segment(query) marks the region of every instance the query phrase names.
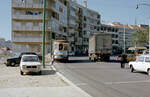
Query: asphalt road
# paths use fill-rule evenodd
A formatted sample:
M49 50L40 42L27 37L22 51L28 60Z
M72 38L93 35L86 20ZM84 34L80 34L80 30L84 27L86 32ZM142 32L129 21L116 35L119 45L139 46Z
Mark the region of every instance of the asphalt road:
M148 75L145 73L138 72L134 73L131 73L129 68L127 65L125 69L121 69L120 67L120 64L116 63L112 63L98 62L95 63L91 62L88 61L88 57L71 57L69 63L55 63L55 66L57 70L58 71L64 75L65 77L71 81L76 85L92 96L95 97L150 97L150 76L146 76Z

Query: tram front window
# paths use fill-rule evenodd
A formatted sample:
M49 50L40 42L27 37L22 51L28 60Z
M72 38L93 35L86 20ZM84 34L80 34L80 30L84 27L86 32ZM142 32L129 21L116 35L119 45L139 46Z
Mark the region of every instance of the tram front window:
M59 50L63 50L63 44L59 44Z

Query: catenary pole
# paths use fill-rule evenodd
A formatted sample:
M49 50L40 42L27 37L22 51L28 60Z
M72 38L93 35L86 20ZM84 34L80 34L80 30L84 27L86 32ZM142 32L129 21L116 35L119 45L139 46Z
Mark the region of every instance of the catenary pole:
M42 45L42 64L44 69L45 67L45 40L46 26L46 21L45 23L46 19L46 0L44 0L43 5L44 9L43 7L43 30L42 37L43 35L42 40L43 38Z

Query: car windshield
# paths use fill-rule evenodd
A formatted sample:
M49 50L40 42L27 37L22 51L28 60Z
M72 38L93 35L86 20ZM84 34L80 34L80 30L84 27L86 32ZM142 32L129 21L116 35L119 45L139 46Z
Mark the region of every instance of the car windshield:
M36 56L24 56L23 58L23 62L35 62L39 61L38 57Z

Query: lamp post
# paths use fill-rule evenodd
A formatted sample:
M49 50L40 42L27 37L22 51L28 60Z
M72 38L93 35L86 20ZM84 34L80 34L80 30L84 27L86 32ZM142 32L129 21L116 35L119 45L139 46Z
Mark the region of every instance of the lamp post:
M42 63L44 69L45 67L45 40L46 26L46 21L45 23L46 19L46 0L44 0L43 7L44 7L43 10L43 26L42 39L43 39L42 44Z
M124 53L126 53L126 40L125 37L126 38L125 34L126 30L125 32L125 25L124 28L124 36L123 34L124 37Z
M139 3L138 5L137 3L136 9L140 8L139 7L139 5L150 6L150 4L144 3ZM149 55L150 53L150 18L149 20Z

